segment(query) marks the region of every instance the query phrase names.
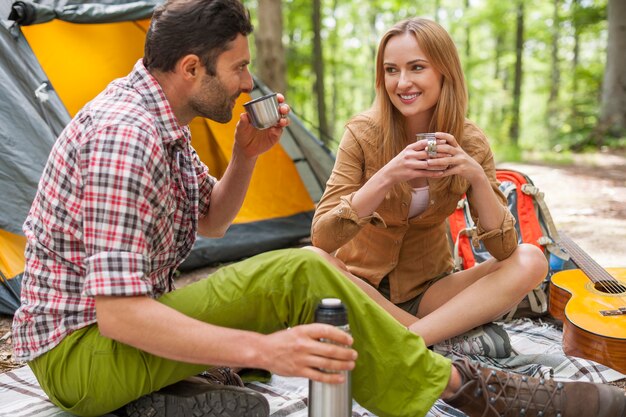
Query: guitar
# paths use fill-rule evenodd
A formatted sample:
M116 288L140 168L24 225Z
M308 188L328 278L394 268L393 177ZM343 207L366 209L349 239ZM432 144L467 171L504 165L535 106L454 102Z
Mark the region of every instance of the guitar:
M585 252L568 237L561 234L559 245L567 251L580 270L565 270L554 274L551 278L548 309L550 314L563 322L563 350L568 355L589 359L610 367L622 373L626 373L626 268L613 268L606 270L599 265Z

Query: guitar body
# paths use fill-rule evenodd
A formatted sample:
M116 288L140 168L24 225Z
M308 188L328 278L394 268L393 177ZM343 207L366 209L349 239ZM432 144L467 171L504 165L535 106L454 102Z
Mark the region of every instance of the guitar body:
M589 359L606 365L622 373L626 373L626 314L604 315L600 312L615 311L622 307L626 307L626 268L613 268L605 270L615 279L611 283L614 293L607 292L602 286L595 283L581 270L567 270L556 273L551 278L549 301L549 311L551 315L563 322L563 351L568 355Z

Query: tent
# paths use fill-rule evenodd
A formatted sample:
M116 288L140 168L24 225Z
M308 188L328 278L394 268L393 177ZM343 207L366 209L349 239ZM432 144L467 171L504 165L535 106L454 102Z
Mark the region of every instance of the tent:
M21 230L49 152L57 136L75 113L115 78L126 75L143 53L143 44L152 11L157 2L148 0L137 1L111 0L95 3L80 1L42 0L36 3L21 1L0 0L0 291L0 313L12 314L19 304L20 275L23 271L25 239ZM284 133L279 145L259 158L243 207L225 237L220 239L199 238L190 256L181 267L182 270L239 259L269 250L289 246L309 235L314 204L319 200L333 163L333 156L292 113L291 123ZM236 118L229 124L221 124L197 117L192 123L192 144L213 175L221 177L230 159ZM242 103L270 91L257 79L255 91L241 96L234 110L235 116L244 111Z

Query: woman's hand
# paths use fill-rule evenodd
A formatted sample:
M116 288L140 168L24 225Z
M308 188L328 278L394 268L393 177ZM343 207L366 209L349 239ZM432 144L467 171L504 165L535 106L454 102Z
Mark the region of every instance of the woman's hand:
M437 157L429 159L427 162L431 169L436 169L440 167L445 167L443 171L443 176L458 175L468 180L472 184L476 181L483 178L485 174L482 166L464 151L459 145L455 137L449 133L438 132L434 135L437 139Z
M431 178L435 178L443 176L443 171L440 169L434 170L430 164L429 166L428 155L426 150L427 140L420 140L410 144L406 147L380 170L379 173L386 177L388 182L392 185L402 182L409 181L418 177ZM441 143L444 144L446 142L442 140Z
M240 115L240 119L235 130L235 145L241 149L246 157L250 158L254 158L267 151L279 141L284 128L289 125L289 120L287 117L290 111L290 107L284 103L286 98L281 94L277 94L277 98L279 103L279 110L281 114L281 118L275 126L262 130L258 130L251 125L248 114L244 112Z

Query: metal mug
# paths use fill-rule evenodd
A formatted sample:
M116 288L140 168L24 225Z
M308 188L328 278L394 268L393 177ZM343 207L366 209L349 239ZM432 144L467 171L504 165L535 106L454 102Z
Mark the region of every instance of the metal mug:
M435 133L417 133L416 136L416 141L427 139L427 144L425 150L429 158L433 159L437 157L437 142L435 137ZM440 166L433 166L425 169L435 171L444 170L448 167Z
M416 141L427 139L427 145L425 149L430 159L431 158L435 158L437 155L437 144L435 136L435 133L417 133L416 136Z
M279 105L277 97L277 93L272 93L252 100L244 104L244 107L248 115L251 124L256 128L261 130L269 128L276 125L280 120L282 116L279 110Z

